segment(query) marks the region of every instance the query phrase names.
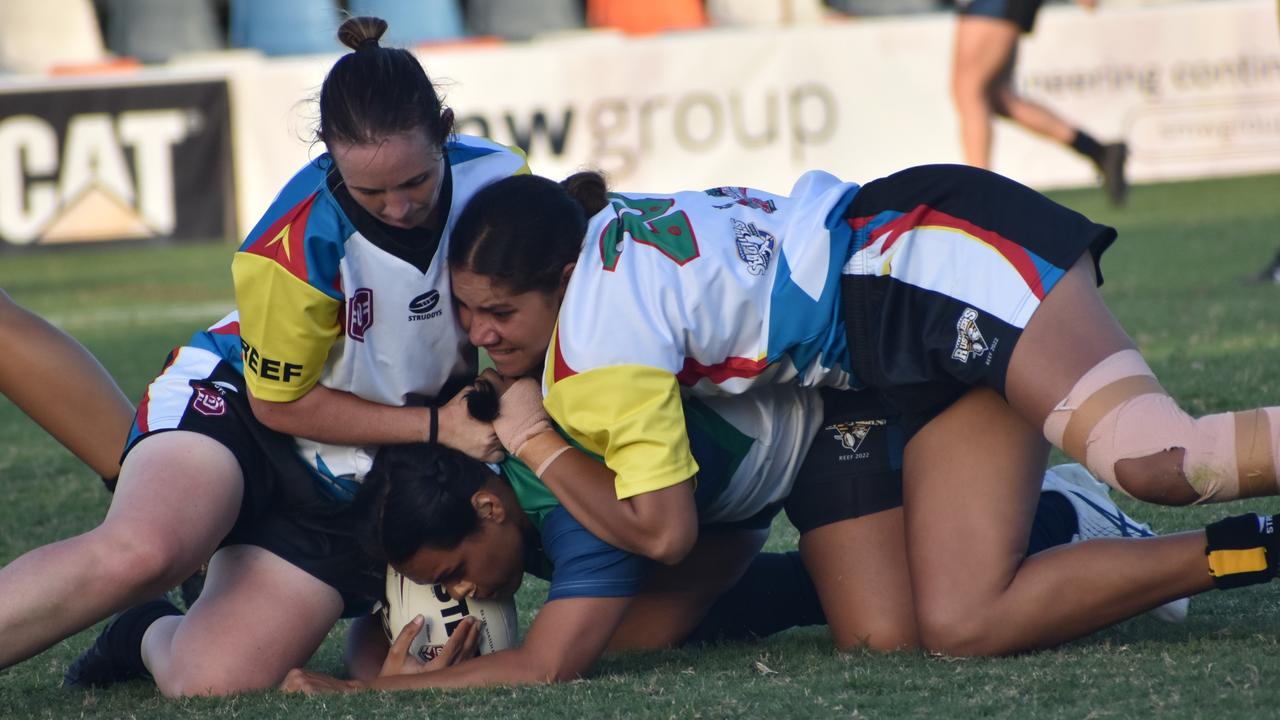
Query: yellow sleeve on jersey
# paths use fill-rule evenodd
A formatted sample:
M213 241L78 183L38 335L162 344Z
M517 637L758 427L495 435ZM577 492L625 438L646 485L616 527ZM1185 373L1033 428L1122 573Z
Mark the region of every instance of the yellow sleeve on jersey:
M615 490L619 499L676 485L693 477L699 469L690 451L678 383L671 373L652 367L636 365L623 365L599 368L566 377L552 384L544 402L549 414L571 436L589 450L603 456L606 465L616 473Z
M318 381L330 350L341 330L338 314L342 304L294 275L270 258L246 253L237 253L231 264L240 323L240 335L243 346L244 378L253 397L274 402L288 402L301 397Z

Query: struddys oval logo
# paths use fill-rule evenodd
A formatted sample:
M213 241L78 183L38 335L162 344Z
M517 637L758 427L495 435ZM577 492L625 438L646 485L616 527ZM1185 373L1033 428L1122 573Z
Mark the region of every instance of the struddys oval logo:
M408 320L412 322L425 320L441 316L443 311L437 308L442 294L437 290L433 289L427 292L417 296L411 300L408 306Z

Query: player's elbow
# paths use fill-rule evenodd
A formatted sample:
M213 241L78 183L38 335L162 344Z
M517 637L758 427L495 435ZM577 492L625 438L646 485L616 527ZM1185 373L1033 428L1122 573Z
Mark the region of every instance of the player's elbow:
M271 430L286 434L294 434L298 406L294 403L265 401L255 397L251 393L247 393L250 407L256 420Z
M689 554L697 540L697 525L690 523L672 523L656 532L651 536L644 553L648 557L657 562L667 565L674 565L680 563Z
M636 546L623 548L663 564L673 565L682 561L692 549L698 538L698 516L691 482L685 482L660 490L641 494L630 498L637 522L629 540Z

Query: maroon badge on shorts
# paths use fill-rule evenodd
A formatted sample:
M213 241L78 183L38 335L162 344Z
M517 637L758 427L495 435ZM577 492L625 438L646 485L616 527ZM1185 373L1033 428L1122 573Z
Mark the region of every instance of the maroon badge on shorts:
M373 311L372 290L368 288L357 288L347 300L347 320L346 327L348 336L354 340L363 342L367 330L374 322Z
M201 414L207 416L220 416L226 414L227 406L225 398L215 390L199 386L195 386L196 393L191 402L192 408Z

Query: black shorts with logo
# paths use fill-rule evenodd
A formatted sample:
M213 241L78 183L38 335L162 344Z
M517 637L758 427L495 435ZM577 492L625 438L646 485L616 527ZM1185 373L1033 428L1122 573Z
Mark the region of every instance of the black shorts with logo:
M1029 188L991 172L959 165L937 165L912 168L869 183L860 189L845 214L854 232L853 253L842 278L843 307L853 372L866 386L876 389L894 413L900 415L907 439L973 386L986 385L1004 395L1008 364L1025 326L1046 295L1085 252L1091 253L1100 282L1099 258L1116 237L1115 229L1097 224Z
M337 590L343 599L345 618L368 613L384 593L385 565L373 562L362 552L349 516L350 504L327 495L320 489L312 469L299 458L293 438L262 426L250 409L242 375L222 361L207 379L190 381L191 399L176 427L170 426L132 435L125 455L143 438L170 430L194 432L212 438L229 449L239 462L244 478L244 494L236 522L219 547L243 544L264 548Z
M883 397L876 390L840 391L824 389L824 414L822 424L800 468L792 490L784 504L790 522L803 534L818 527L902 506L902 464L905 434L899 418L891 412Z

